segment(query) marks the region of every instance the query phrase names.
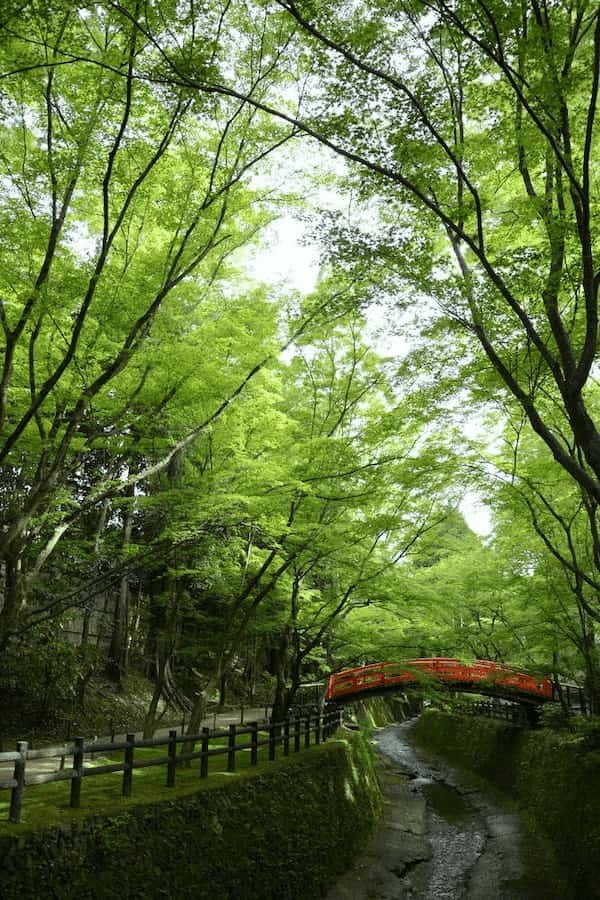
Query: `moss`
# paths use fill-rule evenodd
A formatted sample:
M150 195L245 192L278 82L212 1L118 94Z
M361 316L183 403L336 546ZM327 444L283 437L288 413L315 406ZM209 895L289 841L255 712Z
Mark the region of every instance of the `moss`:
M451 715L432 711L422 716L414 732L419 743L489 779L511 793L536 828L550 839L560 863L566 870L578 896L589 898L600 898L600 887L597 882L600 857L600 751L589 747L584 738L575 738L562 732L558 734L545 730L526 732L496 721Z
M419 701L409 700L403 695L395 695L391 694L384 696L375 696L357 702L346 708L345 716L360 724L363 729L370 729L378 727L383 727L394 722L401 721L416 713L420 707Z
M560 857L570 869L574 881L582 887L582 896L600 897L600 887L597 883L600 860L600 822L598 812L600 808L600 752L587 748L584 742L545 732L527 734L522 743L515 770L515 789L518 797L548 834Z
M390 707L385 698L381 697L373 697L366 701L357 703L357 718L360 723L369 728L382 727L394 721L394 718L391 712Z
M0 877L3 900L41 896L66 900L71 898L144 897L211 898L209 900L320 897L352 860L380 817L382 801L371 749L366 737L358 732L269 765L244 770L235 776L214 775L206 789L199 790L197 774L194 787L182 785L169 800L141 805L139 795L114 807L111 814L101 816L98 808L83 810L62 828L24 829L0 837Z

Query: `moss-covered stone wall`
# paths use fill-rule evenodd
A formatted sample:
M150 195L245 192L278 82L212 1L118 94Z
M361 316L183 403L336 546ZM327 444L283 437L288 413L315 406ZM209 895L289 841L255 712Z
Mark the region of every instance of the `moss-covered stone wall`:
M371 749L365 734L355 733L279 762L221 787L162 803L131 808L111 816L84 819L62 829L49 829L0 837L0 893L3 899L52 898L86 900L90 898L186 898L218 900L293 900L297 898L319 898L351 862L368 837L381 814L382 799Z
M421 709L421 701L416 698L411 698L401 694L390 694L386 695L369 697L346 706L344 715L345 721L355 721L362 729L370 729L385 726L395 722L399 722L417 714Z
M415 730L416 739L421 744L489 779L510 792L537 827L549 837L577 895L583 898L600 898L600 750L592 748L584 739L545 730L526 731L492 720L458 716L432 711L422 715Z

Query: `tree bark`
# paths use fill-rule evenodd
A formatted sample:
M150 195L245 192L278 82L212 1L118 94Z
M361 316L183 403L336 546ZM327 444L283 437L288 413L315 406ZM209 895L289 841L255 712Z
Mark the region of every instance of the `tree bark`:
M25 578L22 569L22 561L20 555L11 555L5 556L3 568L3 583L2 598L3 604L0 610L0 650L3 650L16 632L21 612L26 604Z
M152 738L156 727L158 706L164 689L169 660L167 655L163 653L159 657L156 673L154 688L152 696L145 718L144 723L143 734L144 738Z
M129 621L129 576L126 572L120 579L119 589L116 595L113 619L113 627L108 656L108 672L115 677L120 686L127 673L128 665ZM123 556L127 553L131 542L134 512L132 504L126 508L124 519L122 547ZM133 498L133 489L128 491L129 497Z

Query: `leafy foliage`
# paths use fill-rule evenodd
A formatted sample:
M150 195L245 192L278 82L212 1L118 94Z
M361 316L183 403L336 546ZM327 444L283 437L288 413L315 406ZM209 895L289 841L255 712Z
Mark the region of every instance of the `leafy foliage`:
M235 4L105 2L7 4L0 20L1 186L0 324L4 356L0 378L0 646L9 655L24 646L33 681L52 681L46 704L68 702L60 680L78 681L83 702L88 668L105 658L109 674L121 682L131 665L142 668L156 683L146 725L152 731L161 698L193 708L191 727L197 726L209 697L225 699L228 683L251 701L265 680L274 685L277 709L290 705L302 682L358 660L434 652L500 659L585 681L596 706L600 695L597 653L600 469L597 384L597 122L600 16L593 4L515 5L435 2L337 3L272 0ZM309 221L323 253L319 281L308 294L250 280L245 261L266 228L289 211ZM484 493L495 514L495 534L486 543L470 532L458 512L466 491ZM396 358L384 358L372 345L374 304L403 345ZM292 170L309 158L330 167L313 178L313 198ZM46 647L29 659L41 636L55 650L56 672L43 676ZM493 437L474 438L473 418L481 419Z

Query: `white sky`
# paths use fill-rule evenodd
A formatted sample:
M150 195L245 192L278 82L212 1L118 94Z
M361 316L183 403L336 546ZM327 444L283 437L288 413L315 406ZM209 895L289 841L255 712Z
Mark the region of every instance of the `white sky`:
M257 280L274 283L284 282L303 293L308 293L316 286L319 270L319 252L315 246L303 246L301 242L304 230L302 223L286 215L272 224L263 233L263 249L253 250L249 262L250 272Z

